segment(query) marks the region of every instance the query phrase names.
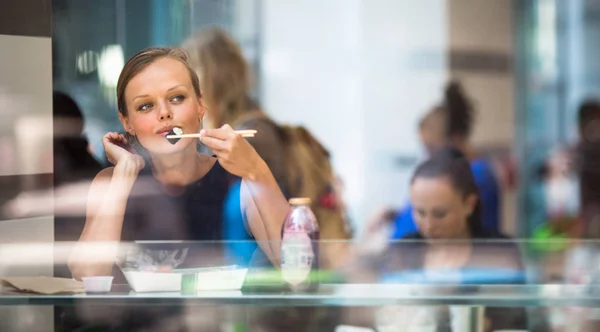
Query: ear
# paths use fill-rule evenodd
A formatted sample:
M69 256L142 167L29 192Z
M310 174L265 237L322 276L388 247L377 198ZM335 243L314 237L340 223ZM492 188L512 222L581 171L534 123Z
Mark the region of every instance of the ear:
M472 215L474 211L478 201L478 195L474 194L469 194L471 195L468 195L465 201L466 211L468 216Z
M118 117L124 128L126 132L130 134L131 135L135 135L135 131L133 129L131 125L128 117L123 115L121 112L118 112Z
M203 91L201 91L201 96L197 98L198 106L199 104L198 111L198 116L199 120L202 120L206 112L206 108L204 102Z

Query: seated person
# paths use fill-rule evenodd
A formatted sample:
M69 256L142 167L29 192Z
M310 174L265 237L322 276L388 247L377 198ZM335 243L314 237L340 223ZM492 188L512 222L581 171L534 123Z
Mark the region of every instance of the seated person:
M433 155L448 146L456 149L468 159L475 182L479 190L479 197L482 207L482 221L485 228L494 231L498 231L500 226L500 201L501 197L500 186L494 173L493 167L489 161L476 155L469 141L474 123L474 110L472 105L461 86L458 82L450 82L446 88L443 104L432 109L421 121L419 129L420 138L429 153ZM398 239L405 235L415 231L417 227L413 218L412 206L409 204L401 209L393 221L395 229L391 238Z
M238 214L245 217L249 238L256 238L273 263L278 263L281 226L289 207L267 166L250 145L227 125L217 129L201 130L202 118L205 112L197 76L189 66L184 50L169 48L148 48L130 58L121 73L117 88L119 116L127 134L109 133L104 136L103 143L108 158L115 166L104 169L97 175L92 184L86 222L77 250L73 251L69 266L75 278L110 274L120 241L141 240L136 227L125 216L141 214L152 208L151 201L145 203L134 195L145 189L157 191L171 207L178 207L184 212L170 215L178 218L157 220L168 225L148 225L148 229L154 228L158 231L143 235L149 240L181 240L177 236L183 236L185 240L222 240L223 210L232 185L240 183L240 204ZM181 139L173 145L164 137L175 127L180 127L184 134L201 132L200 142L210 147L216 157L197 153L198 139ZM84 244L97 241L114 243L114 247L102 253L102 257L91 257ZM140 174L146 176L141 184Z
M61 186L66 186L70 184L81 184L81 189L73 193L69 191L70 195L87 194L89 190L89 184L95 176L104 167L88 152L88 140L82 136L84 129L84 118L80 108L70 96L62 92L56 91L53 94L53 130L55 135L53 142L54 155L53 162L54 170L53 175L56 200L65 200L60 193ZM54 216L54 238L56 242L76 241L81 233L85 220L85 201L80 204L67 204L63 209L55 207ZM55 262L54 269L56 277L71 277L65 259L57 249L55 253Z
M108 160L115 166L100 171L91 184L85 225L78 242L69 259L69 268L74 278L115 274L114 264L122 241L151 240L155 241L176 240L203 241L238 240L255 240L273 265L278 266L280 259L280 245L282 224L289 209L289 205L266 164L250 144L228 125L212 129L202 129L202 119L206 112L197 75L190 66L185 51L177 48L149 48L141 51L129 59L122 70L117 84L118 116L127 134L112 132L102 138ZM206 265L218 264L226 249L216 246L209 251L201 250L198 256L188 253L191 259ZM165 136L177 126L186 134L200 132L201 137L170 142ZM236 229L245 229L245 234L235 233L236 239L228 238L230 222L240 222ZM216 156L211 156L198 153L198 143L206 145ZM87 244L104 243L103 250L95 250ZM139 324L149 324L149 320Z
M406 240L423 240L414 242L400 241L389 246L382 258L383 269L382 282L404 283L408 282L421 283L463 284L496 283L507 284L524 283L523 266L518 248L507 241L479 241L488 240L509 239L496 231L485 229L482 223L482 209L477 187L468 162L458 151L450 149L440 152L417 168L412 178L410 191L414 217L417 227L417 231L402 237ZM486 308L486 322L495 329L509 329L525 327L524 311L519 309L515 311L504 309Z

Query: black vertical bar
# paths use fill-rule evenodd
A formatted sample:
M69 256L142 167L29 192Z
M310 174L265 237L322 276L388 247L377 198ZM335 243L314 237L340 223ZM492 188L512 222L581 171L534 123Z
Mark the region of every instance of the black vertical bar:
M535 0L513 0L513 6L514 20L513 31L515 46L515 60L514 64L515 72L515 94L516 98L515 105L516 139L515 146L518 159L518 167L520 176L518 194L518 213L517 217L518 233L518 237L525 237L529 236L528 213L529 215L528 192L530 182L528 156L528 151L529 145L527 135L529 125L528 120L529 90L529 71L531 67L530 54L533 41L531 28L535 23L533 14L536 3Z

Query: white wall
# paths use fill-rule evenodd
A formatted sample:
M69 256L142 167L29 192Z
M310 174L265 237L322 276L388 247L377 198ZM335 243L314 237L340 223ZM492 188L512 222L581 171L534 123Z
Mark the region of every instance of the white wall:
M514 112L514 76L512 70L500 73L453 70L446 55L453 51L479 52L504 55L513 60L512 1L432 0L413 1L409 0L342 0L322 1L264 0L262 10L262 61L261 82L262 100L267 111L280 121L307 125L333 153L334 166L346 183L346 196L356 223L360 226L372 211L384 205L401 206L406 200L411 166L399 166L396 159L405 157L409 159L423 157L422 148L417 135L417 124L424 112L441 101L443 86L450 76L459 77L476 103L479 112L473 140L477 147L493 146L512 147L515 133ZM504 216L514 222L514 195L510 194L504 199Z
M52 173L52 75L51 42L49 38L0 35L0 44L2 48L0 55L0 103L3 120L0 124L0 139L10 142L13 148L14 160L0 160L0 176L4 175Z
M47 37L0 35L0 113L3 119L0 123L0 141L2 145L0 152L0 177L18 178L23 186L29 186L35 175L51 174L53 170L52 145L52 73L51 40ZM0 220L0 276L53 276L53 251L22 252L26 257L7 254L6 248L12 243L31 244L45 243L50 249L54 239L53 224L53 215L30 219L8 220ZM20 306L16 307L0 306L0 331L53 331L53 307Z
M288 0L264 0L263 5L261 46L262 63L261 70L261 100L266 110L279 121L306 125L333 153L334 162L348 189L347 199L351 203L360 200L364 186L364 171L366 151L363 127L360 45L361 27L359 23L361 1L355 0L335 0L331 1L309 0L302 1Z
M512 1L506 0L491 1L451 0L449 8L449 48L454 51L466 51L485 52L489 54L500 54L512 56L514 54ZM486 145L511 144L515 135L514 90L514 75L513 71L497 73L453 70L450 74L461 79L467 91L475 100L478 112L477 125L473 134L473 143L482 146Z
M14 160L0 158L0 163L4 164L0 176L22 177L22 182L31 179L28 175L53 173L52 130L52 84L51 43L50 38L0 35L0 103L4 106L1 110L4 121L0 131L0 138L6 142ZM52 215L47 217L28 220L0 220L0 245L11 242L50 242L54 240ZM36 270L34 274L52 275L52 268L41 271ZM0 272L8 270L5 263Z
M419 156L420 148L416 134L416 123L421 114L438 100L446 74L445 63L446 35L445 2L441 0L427 0L416 2L409 0L333 0L329 1L309 0L264 0L262 11L262 62L261 81L262 101L267 111L279 121L306 125L332 151L335 169L342 177L346 187L346 200L359 227L367 215L380 206L391 204L401 205L406 198L408 176L411 170L394 165L395 158L406 155Z
M362 1L361 24L363 28L362 43L362 90L363 102L361 110L365 120L363 128L368 153L363 155L366 165L364 193L360 201L364 210L363 216L372 214L373 210L387 206L403 206L408 200L408 185L413 167L399 166L397 159L403 157L418 158L423 155L421 143L418 137L418 123L424 114L440 101L442 88L447 78L447 63L445 52L447 45L447 33L446 2L439 0L404 1L392 0Z

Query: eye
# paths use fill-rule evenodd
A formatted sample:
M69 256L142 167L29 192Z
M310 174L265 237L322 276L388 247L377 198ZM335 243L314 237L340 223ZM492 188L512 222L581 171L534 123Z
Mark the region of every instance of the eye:
M447 211L441 210L436 210L432 211L432 217L436 219L442 219L447 215Z
M150 109L153 105L152 103L147 103L143 104L139 106L138 106L137 110L141 111L145 111Z
M172 102L180 103L181 102L185 99L185 96L181 95L175 95L177 96L173 96L171 99Z
M421 217L425 217L425 211L423 210L416 210L418 216Z

